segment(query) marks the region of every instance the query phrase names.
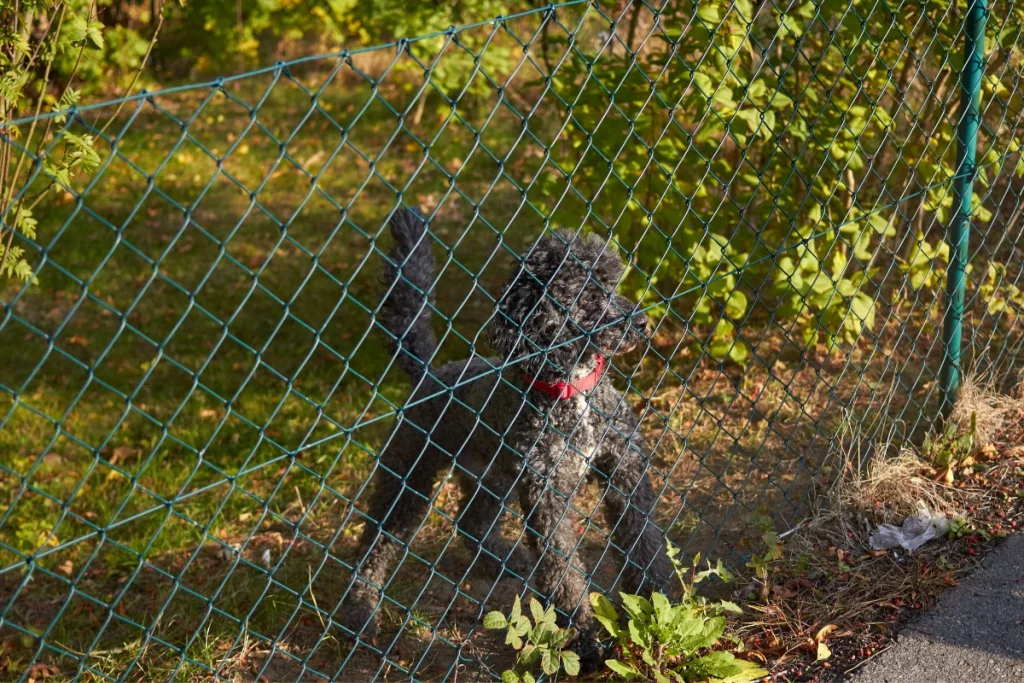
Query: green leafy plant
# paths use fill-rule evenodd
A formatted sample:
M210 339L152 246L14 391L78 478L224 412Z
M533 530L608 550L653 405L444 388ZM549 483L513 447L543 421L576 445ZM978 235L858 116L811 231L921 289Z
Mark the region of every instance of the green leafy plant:
M758 553L753 553L747 564L749 568L753 569L761 585L761 600L767 600L771 587L771 578L770 567L772 562L782 557L782 544L778 534L772 526L770 518L758 517L755 521L760 530L760 540L765 549Z
M99 17L97 3L90 0L26 0L14 3L0 2L0 276L27 282L35 276L23 246L15 242L17 235L29 240L36 238L36 208L69 189L74 176L93 172L101 162L93 133L76 131L66 111L79 103L81 91L73 86L84 64L92 64L105 49L105 28ZM159 21L152 37L135 62L135 74L126 90L131 91L137 81L159 32ZM23 127L11 122L31 115L32 122ZM37 160L42 170L40 179L32 181ZM38 118L44 109L60 113L48 118ZM113 54L124 55L126 50L121 45ZM120 111L119 106L109 118L114 119Z
M982 300L986 302L986 309L989 314L1012 324L1024 309L1024 292L1015 283L1015 278L1007 272L1006 264L991 262L988 266L985 276L979 286L979 293Z
M887 319L876 309L889 303L883 280L904 278L913 291L940 289L949 253L934 225L948 225L954 209L950 183L956 174L954 127L945 125L960 72L955 51L935 53L934 78L910 115L857 93L897 91L909 94L917 74L905 51L929 53L928 45L957 43L958 22L943 21L947 6L929 2L883 9L871 3L801 0L783 8L745 0L723 3L687 1L660 4L630 3L616 17L614 49L570 55L552 79L538 80L573 107L550 160L564 172L541 175L529 200L568 224L582 214L595 217L598 232L609 226L634 265L625 286L651 306L675 309L685 319L709 358L743 364L751 357L744 339L756 339L766 310L807 348L822 343L828 352L846 353ZM1019 144L1003 134L979 163L979 185L987 187L1012 166L1024 176ZM1024 10L1014 5L993 50L993 59L1004 60L1019 36ZM1016 111L1012 80L995 75L982 83L986 96L1001 97ZM981 193L972 202L972 219L979 227L992 222L991 202ZM918 206L894 207L890 190L902 186ZM574 46L569 36L548 40L556 56ZM762 45L773 44L771 60L787 68L764 70ZM991 303L995 313L1013 298L998 295ZM900 64L895 73L883 64Z
M695 681L751 681L767 675L766 671L724 650L714 649L727 639L725 612L739 612L741 608L728 601L709 601L695 593L696 585L714 575L727 582L732 578L720 561L714 568L708 563L707 569L699 570L699 555L695 558L692 569L688 573L678 560L678 549L670 546L670 557L682 586L682 594L678 603L655 591L650 601L637 595L621 594L627 624L622 624L618 611L606 597L596 592L590 595L596 618L617 643L621 655L604 663L610 670L628 680L648 680L660 683Z
M972 527L970 521L958 515L950 521L947 532L947 537L951 540L953 540L961 538L972 533Z
M561 670L572 676L579 674L580 664L579 655L565 648L576 633L570 629L562 629L557 626L554 607L550 605L546 611L536 599L532 598L529 605L532 618L523 613L520 598L516 596L511 612L507 617L499 611L492 611L485 616L484 627L489 630L506 630L505 643L512 646L517 652L515 667L503 672L501 677L504 683L532 683L536 680L533 671L539 666L543 673L553 677Z
M928 242L920 232L916 237L909 257L906 262L900 266L901 270L908 275L910 285L915 291L923 288L934 289L940 286L944 280L945 270L949 260L949 244L942 240L937 240L934 245Z
M976 414L972 413L969 424L968 429L961 431L958 425L951 421L946 423L941 433L937 435L931 432L926 435L921 451L936 469L947 470L955 468L970 454L973 448L976 429Z

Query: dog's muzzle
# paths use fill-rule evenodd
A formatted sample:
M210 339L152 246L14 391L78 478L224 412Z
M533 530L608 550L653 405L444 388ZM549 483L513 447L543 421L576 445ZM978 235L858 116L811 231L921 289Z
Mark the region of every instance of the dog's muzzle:
M646 315L642 313L636 313L631 318L631 325L634 329L637 332L646 339L648 337L650 325L650 321Z

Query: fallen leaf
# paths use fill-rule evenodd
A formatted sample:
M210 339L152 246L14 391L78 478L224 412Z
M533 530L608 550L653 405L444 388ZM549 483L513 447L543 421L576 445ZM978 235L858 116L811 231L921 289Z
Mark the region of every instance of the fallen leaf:
M772 586L771 593L776 599L783 600L787 600L795 597L796 592L786 586L775 584L777 585Z
M1018 460L1024 458L1024 446L1015 446L1006 451L1004 455L1009 459L1014 460Z
M110 464L113 465L117 464L119 461L133 453L133 448L126 446L120 446L115 448L109 460Z
M829 635L837 629L837 626L834 624L828 624L820 629L817 633L814 640L818 643L822 643Z
M817 645L817 660L820 661L827 659L832 655L831 651L828 647L824 642L819 642Z
M999 450L993 443L987 443L978 450L977 455L978 458L988 460L994 460L999 458Z
M57 568L64 573L69 576L73 573L73 564L70 560L66 560Z

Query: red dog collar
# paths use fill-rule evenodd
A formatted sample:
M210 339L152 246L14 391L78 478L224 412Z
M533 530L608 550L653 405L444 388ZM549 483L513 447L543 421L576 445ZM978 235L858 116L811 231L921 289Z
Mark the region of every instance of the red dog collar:
M580 379L571 382L563 380L551 383L537 379L533 379L524 374L523 378L528 382L528 386L559 400L565 400L578 394L588 392L596 386L602 376L606 360L602 354L595 354L596 367L591 373Z

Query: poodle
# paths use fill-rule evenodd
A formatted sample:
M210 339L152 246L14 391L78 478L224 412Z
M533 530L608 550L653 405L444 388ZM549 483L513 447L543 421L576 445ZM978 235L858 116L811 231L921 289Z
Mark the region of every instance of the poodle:
M379 319L389 335L397 363L411 377L414 390L380 456L358 563L342 608L342 621L354 636L374 641L381 591L427 513L435 484L442 474L454 473L463 493L455 528L475 553L474 565L482 564L497 576L504 570L530 582L578 629L576 647L588 668L599 665L600 649L588 595L589 576L578 552L581 539L570 519L569 510L580 511L573 499L588 477L601 482L606 520L613 529L609 548L626 559L620 575L625 591L646 594L665 585L673 574L662 534L650 519L656 499L646 472L650 455L628 403L604 375L608 357L645 343L649 321L636 304L614 293L623 273L623 262L602 239L561 230L540 238L517 264L502 291L487 333L497 358L474 357L435 368L430 365L437 348L430 321L435 271L425 222L411 211L398 210L389 223L395 242L382 276L387 292ZM527 548L501 537L502 520L516 500L520 504Z

